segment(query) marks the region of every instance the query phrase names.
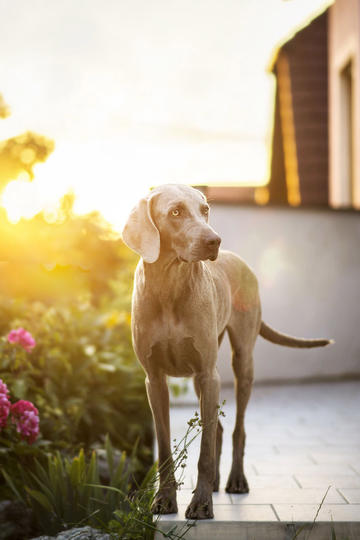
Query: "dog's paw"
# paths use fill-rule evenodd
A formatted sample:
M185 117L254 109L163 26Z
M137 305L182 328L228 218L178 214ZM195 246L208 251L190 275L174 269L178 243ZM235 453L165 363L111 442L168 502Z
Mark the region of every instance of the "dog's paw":
M230 473L225 490L226 490L227 493L235 493L242 494L247 493L249 492L249 488L247 480L244 474L243 473L241 474L237 473L237 474Z
M197 494L195 490L194 495L185 513L185 517L188 519L211 519L214 517L213 510L212 495L205 495Z
M176 491L163 490L163 491L159 490L156 494L152 503L151 510L153 514L170 514L177 513L178 509L176 499Z

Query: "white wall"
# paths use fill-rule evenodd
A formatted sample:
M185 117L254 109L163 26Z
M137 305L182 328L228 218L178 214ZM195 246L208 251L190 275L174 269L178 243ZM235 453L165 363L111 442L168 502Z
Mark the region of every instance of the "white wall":
M257 381L322 377L355 373L360 374L360 213L343 211L248 207L212 203L211 224L222 237L222 247L236 252L253 268L259 280L264 320L278 330L297 336L313 338L318 337L335 338L336 344L325 348L298 350L273 345L259 337L255 349L255 377ZM232 381L230 350L227 340L220 349L219 368L224 383Z

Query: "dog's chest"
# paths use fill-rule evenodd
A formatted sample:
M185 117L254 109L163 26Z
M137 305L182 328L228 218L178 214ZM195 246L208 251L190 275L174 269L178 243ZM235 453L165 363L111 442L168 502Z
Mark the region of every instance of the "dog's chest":
M195 373L201 370L201 365L202 361L201 356L195 347L193 338L189 337L175 338L163 339L155 342L151 348L151 353L149 359L149 367L153 369L162 369L168 375L178 377L192 376Z

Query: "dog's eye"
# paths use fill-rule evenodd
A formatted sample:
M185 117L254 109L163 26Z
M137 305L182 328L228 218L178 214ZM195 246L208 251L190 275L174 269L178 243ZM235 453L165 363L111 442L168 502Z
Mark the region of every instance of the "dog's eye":
M178 209L174 209L171 211L171 215L175 217L178 217L180 214L180 210Z

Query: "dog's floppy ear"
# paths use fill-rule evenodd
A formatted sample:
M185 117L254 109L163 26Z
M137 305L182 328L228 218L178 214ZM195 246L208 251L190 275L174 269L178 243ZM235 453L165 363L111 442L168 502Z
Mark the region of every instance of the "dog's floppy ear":
M158 259L160 251L160 235L158 230L152 219L151 212L151 207L152 197L150 197L141 199L137 205L133 208L122 232L122 237L125 243L142 257L145 262L149 263L153 263Z

